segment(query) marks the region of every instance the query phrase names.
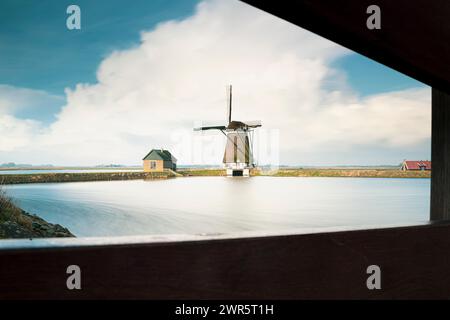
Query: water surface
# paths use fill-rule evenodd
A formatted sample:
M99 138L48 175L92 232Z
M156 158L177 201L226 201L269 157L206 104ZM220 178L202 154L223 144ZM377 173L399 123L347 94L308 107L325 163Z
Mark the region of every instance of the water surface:
M137 180L10 185L6 187L7 191L24 210L37 214L49 221L68 227L76 236L109 236L167 234L224 233L246 231L279 231L298 228L380 226L394 224L410 225L425 222L429 219L430 179L338 178L264 177L240 178L212 177L190 177L151 181Z

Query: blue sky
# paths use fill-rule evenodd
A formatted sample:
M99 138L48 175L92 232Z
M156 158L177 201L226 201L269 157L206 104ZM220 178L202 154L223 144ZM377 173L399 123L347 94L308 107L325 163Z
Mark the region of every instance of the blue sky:
M100 61L115 50L128 48L138 44L140 31L150 29L160 22L173 19L182 19L192 14L199 0L140 0L126 1L122 0L98 1L83 0L75 2L82 10L82 29L71 31L64 27L67 16L64 11L74 1L63 1L47 0L43 1L21 0L3 0L0 5L0 18L2 29L0 36L0 83L42 90L57 95L63 95L65 87L72 87L77 83L92 83L96 81L96 71ZM345 71L351 86L362 95L421 86L421 83L358 54L353 54L341 58L335 62L335 66Z
M347 76L348 84L361 95L365 96L377 93L401 90L417 87L425 87L425 85L418 81L372 60L362 55L355 53L338 59L335 63L335 67L344 71Z
M140 46L141 40L140 36L142 31L151 32L159 23L171 20L181 21L195 14L198 1L190 0L146 0L75 1L47 0L42 1L4 0L0 2L0 94L7 98L15 99L17 106L9 113L16 118L37 120L45 126L49 126L57 120L56 116L67 103L66 87L74 90L78 83L95 84L97 81L97 72L100 64L116 51L127 51ZM406 90L413 88L426 88L423 84L357 54L343 54L338 56L329 63L329 67L336 69L345 77L346 83L360 99L387 92ZM65 26L67 16L65 8L73 2L81 7L82 29L69 31ZM428 150L423 151L425 143L421 142L419 147L407 146L415 150L410 155L427 155ZM20 97L27 90L34 90L32 99L20 101ZM368 162L363 158L355 158L356 162ZM316 155L310 159L317 159Z
M95 1L87 0L75 1L82 11L82 30L69 30L65 27L67 18L66 9L74 1L54 0L35 1L31 0L5 0L0 3L0 25L2 29L0 33L0 84L46 91L57 98L38 101L35 108L26 108L27 112L22 112L15 115L21 118L30 118L42 120L49 123L55 120L54 116L65 103L64 89L68 87L72 88L78 83L96 83L96 71L101 61L113 51L135 46L139 41L140 31L151 29L159 22L174 19L181 19L193 13L197 0L139 0L127 1L121 0ZM41 114L44 108L46 114Z
M2 28L0 34L0 83L49 91L53 94L63 94L65 87L73 87L77 82L96 82L96 70L101 60L115 50L132 47L138 43L140 31L152 29L159 22L172 19L180 19L192 14L197 1L189 0L175 0L171 1L161 0L135 0L131 1L117 0L100 1L84 0L79 1L49 0L38 1L28 0L3 0L0 4L0 22ZM69 30L65 27L67 18L66 9L72 2L80 6L82 15L82 30Z

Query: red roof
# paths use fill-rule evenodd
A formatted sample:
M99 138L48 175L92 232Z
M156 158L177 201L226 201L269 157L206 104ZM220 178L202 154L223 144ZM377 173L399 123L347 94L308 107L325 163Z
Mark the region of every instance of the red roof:
M405 164L407 169L412 170L420 170L422 166L423 167L427 170L431 170L431 161L421 161L423 160L417 161L405 160L404 163Z

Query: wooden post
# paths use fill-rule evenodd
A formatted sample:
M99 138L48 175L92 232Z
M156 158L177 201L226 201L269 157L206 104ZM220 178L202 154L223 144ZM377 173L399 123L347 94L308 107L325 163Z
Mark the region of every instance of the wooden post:
M446 93L433 88L432 93L432 166L430 221L450 220L450 95Z

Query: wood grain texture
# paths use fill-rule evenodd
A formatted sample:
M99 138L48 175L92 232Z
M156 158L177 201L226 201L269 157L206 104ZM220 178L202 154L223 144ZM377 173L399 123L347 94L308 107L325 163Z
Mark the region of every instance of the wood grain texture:
M142 244L54 249L0 251L0 299L28 298L33 299L205 299L330 299L427 298L450 298L450 246L450 225L425 226L301 235L172 243ZM66 289L66 266L76 264L82 268L82 291L72 291ZM369 291L366 287L366 267L372 264L380 265L382 272L382 290Z
M432 158L433 164L431 184L431 199L430 218L432 221L443 220L450 220L450 95L433 88L432 93Z

